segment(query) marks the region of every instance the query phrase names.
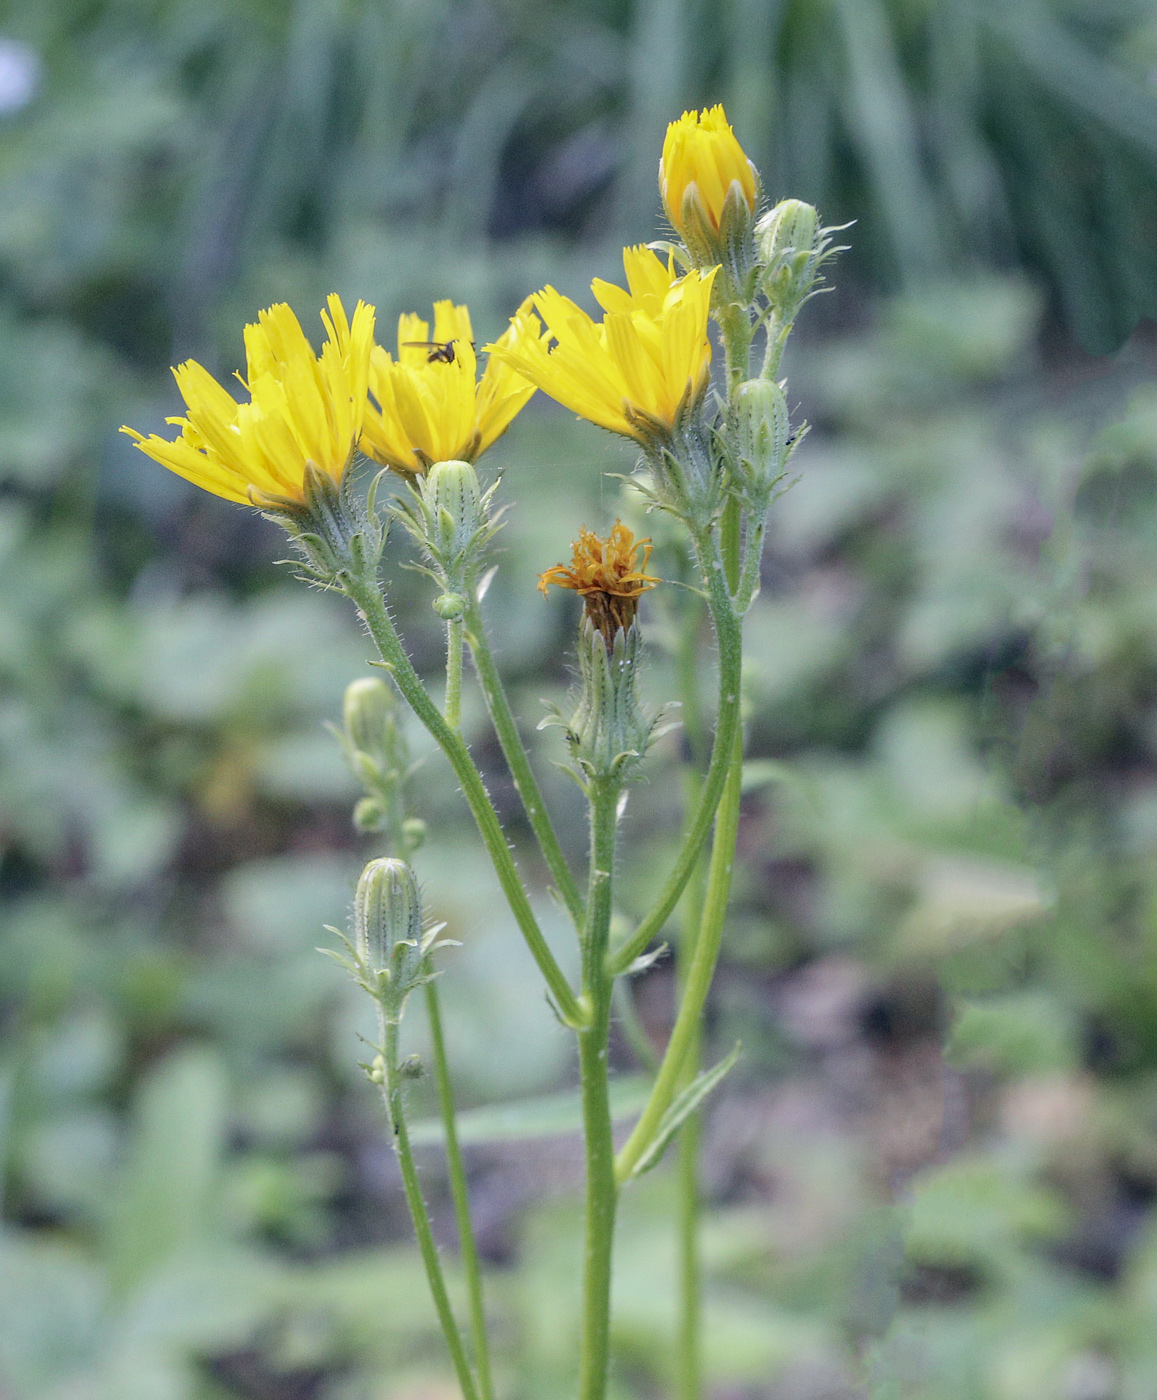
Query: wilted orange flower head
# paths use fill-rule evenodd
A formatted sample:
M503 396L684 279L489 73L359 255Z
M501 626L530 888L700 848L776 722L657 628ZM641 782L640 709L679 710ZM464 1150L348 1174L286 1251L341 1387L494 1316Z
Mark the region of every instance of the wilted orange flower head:
M659 168L659 186L666 213L673 227L685 238L685 201L689 191L696 192L709 222L715 231L719 230L727 197L733 185L737 183L749 213L754 210L756 199L756 172L728 124L722 104L702 111L688 111L668 126Z
M580 529L569 567L559 564L541 574L537 585L544 595L551 584L578 592L584 599L588 616L599 629L608 647L612 647L615 631L628 629L634 621L640 596L661 580L645 573L652 548L650 539L636 540L629 528L617 520L608 537L601 538L585 527ZM641 565L638 556L641 548L643 555Z

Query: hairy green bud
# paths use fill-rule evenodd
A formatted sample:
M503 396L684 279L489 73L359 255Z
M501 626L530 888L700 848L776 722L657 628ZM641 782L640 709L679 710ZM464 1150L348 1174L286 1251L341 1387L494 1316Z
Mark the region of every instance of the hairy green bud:
M395 699L390 689L379 677L365 677L354 680L347 686L343 701L343 722L346 740L353 750L367 755L374 759L388 759L387 749L394 747L392 741L397 732Z
M466 461L450 460L433 464L426 474L410 485L411 496L394 507L392 512L416 540L430 565L426 571L440 583L442 591L434 606L439 615L450 621L460 616L478 572L483 549L499 528L496 515L490 511L490 502L497 483L483 492L474 466Z
M733 460L741 485L755 498L765 500L783 475L799 436L792 433L787 402L781 386L770 380L754 379L742 383L733 394L730 407Z
M782 322L790 322L821 283L820 270L823 263L841 249L832 247L830 235L834 230L821 227L817 210L811 205L797 199L787 199L778 204L759 219L756 225L755 236L759 259L765 267L760 279L761 288Z
M434 464L420 483L429 524L429 543L441 557L452 558L462 555L470 546L485 521L480 485L474 466L466 461L451 460Z
M406 862L395 858L373 860L366 866L359 880L354 902L354 950L364 973L376 982L376 995L388 1019L398 1019L406 998L421 981L424 955L421 900L414 874Z

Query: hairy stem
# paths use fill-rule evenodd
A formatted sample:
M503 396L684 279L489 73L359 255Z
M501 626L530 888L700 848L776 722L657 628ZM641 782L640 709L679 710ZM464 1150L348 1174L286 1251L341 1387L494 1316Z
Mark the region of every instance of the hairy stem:
M580 929L584 916L583 898L563 853L524 746L492 653L477 601L471 598L466 611L467 640L490 717L532 829L559 893L576 927Z
M445 720L450 729L459 730L461 721L462 660L463 646L463 619L459 617L447 621L447 646L446 687L443 711Z
M700 568L708 588L708 599L719 650L719 703L711 757L695 811L685 833L676 861L655 903L633 933L609 958L608 969L614 976L622 975L648 946L674 910L690 878L709 835L735 751L740 728L741 622L733 606L722 559L711 534L695 541Z
M460 784L509 905L530 950L542 972L561 1016L570 1026L584 1026L589 1019L544 939L517 871L494 807L462 736L447 724L413 667L386 608L376 578L346 574L341 585L357 605L364 622L402 696L444 752Z
M440 1110L445 1133L446 1155L461 1257L467 1283L470 1311L470 1330L481 1400L492 1400L493 1391L481 1272L471 1216L467 1180L457 1134L455 1105L443 1035L436 979L432 977L424 984Z
M398 1066L398 1025L383 1019L382 1055L384 1067L383 1098L402 1175L405 1194L434 1303L464 1400L480 1400L458 1326L454 1318L409 1139L403 1111L401 1079Z
M587 916L583 931L583 990L593 1009L592 1024L578 1033L586 1163L584 1268L579 1400L605 1400L608 1375L613 1237L617 1199L614 1149L608 1087L608 1051L612 982L604 967L610 917L617 820L618 784L597 778L591 785L591 834Z
M683 1080L688 1058L698 1041L700 1020L715 970L728 901L737 838L742 781L743 736L739 720L738 672L741 658L736 655L736 721L729 744L724 785L715 818L714 834L700 926L686 973L686 983L674 1026L647 1105L616 1159L616 1176L620 1184L628 1178L649 1144ZM739 572L739 560L730 548L725 556L717 556L720 577L716 583L714 571L705 569L713 617L721 606L720 584L726 601L726 612L740 633L730 596ZM716 747L720 744L717 726Z

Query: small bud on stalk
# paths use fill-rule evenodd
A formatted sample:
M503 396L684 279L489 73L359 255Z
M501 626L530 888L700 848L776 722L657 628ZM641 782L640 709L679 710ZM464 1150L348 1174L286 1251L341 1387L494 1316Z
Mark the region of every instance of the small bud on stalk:
M490 512L490 502L498 483L483 492L474 467L467 461L450 460L436 463L410 486L411 498L395 507L395 515L416 540L429 562L428 572L443 589L434 602L435 611L447 621L460 617L477 576L483 549L500 527L497 515Z
M435 928L423 934L421 900L414 874L406 862L395 858L371 860L360 877L355 895L352 944L358 981L376 997L386 1021L399 1021L408 995L425 980L424 963L439 930Z
M756 379L746 381L734 391L730 407L733 462L739 482L753 504L765 507L771 493L782 477L803 431L792 434L788 406L781 386L770 380Z
M795 199L781 201L756 223L755 236L759 259L764 268L760 280L761 288L781 322L790 323L821 282L820 271L821 265L841 249L831 246L831 233L836 230L821 227L816 209L811 205Z
M410 855L422 839L407 831L402 790L410 771L408 748L398 718L395 697L390 688L378 677L364 677L351 682L346 690L343 703L343 728L333 731L340 742L350 768L366 792L353 809L354 826L361 832L383 832L387 834L390 849L400 856Z

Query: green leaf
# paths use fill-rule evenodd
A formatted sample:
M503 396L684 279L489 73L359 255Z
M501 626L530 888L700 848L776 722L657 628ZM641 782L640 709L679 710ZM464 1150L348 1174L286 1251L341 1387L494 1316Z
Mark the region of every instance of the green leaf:
M731 1053L710 1069L700 1074L673 1102L661 1119L654 1138L642 1155L628 1179L632 1179L650 1170L658 1164L668 1146L684 1122L700 1105L737 1062L741 1051L741 1043L737 1043Z
M227 1112L225 1074L217 1052L196 1047L173 1053L151 1072L137 1099L135 1129L129 1159L120 1179L106 1237L109 1265L119 1291L133 1290L148 1273L167 1262L180 1249L200 1243L212 1234L211 1218L226 1130Z
M528 1098L466 1111L457 1115L458 1136L462 1143L517 1141L574 1133L582 1129L581 1102L578 1092L569 1090L561 1093ZM636 1074L613 1081L610 1087L610 1103L612 1119L628 1118L642 1110L650 1090L650 1080ZM444 1142L444 1128L440 1119L426 1119L415 1123L409 1131L413 1145L426 1145Z

